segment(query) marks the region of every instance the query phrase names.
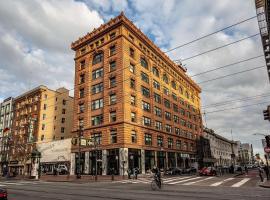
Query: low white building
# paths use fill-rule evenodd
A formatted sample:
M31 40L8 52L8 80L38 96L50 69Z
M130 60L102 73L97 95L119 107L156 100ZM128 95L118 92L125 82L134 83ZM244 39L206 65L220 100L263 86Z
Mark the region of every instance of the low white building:
M209 139L211 152L212 156L214 157L216 161L215 165L220 166L220 165L225 166L229 166L232 164L234 164L233 154L234 154L232 146L235 142L227 139L215 133L212 129L204 128L203 136L208 139Z
M42 171L48 173L53 173L53 168L56 167L61 164L62 165L66 165L68 169L70 169L71 153L71 138L67 139L48 142L38 143L37 146L37 150L42 153L41 154L41 160L40 158L41 167Z

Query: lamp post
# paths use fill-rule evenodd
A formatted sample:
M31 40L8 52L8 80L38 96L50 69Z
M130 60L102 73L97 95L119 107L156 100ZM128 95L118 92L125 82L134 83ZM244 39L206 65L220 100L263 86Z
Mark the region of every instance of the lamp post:
M77 174L77 179L80 179L81 177L81 138L83 135L83 130L82 126L79 126L79 133L78 131L79 137L78 152L78 163L77 167L78 165Z

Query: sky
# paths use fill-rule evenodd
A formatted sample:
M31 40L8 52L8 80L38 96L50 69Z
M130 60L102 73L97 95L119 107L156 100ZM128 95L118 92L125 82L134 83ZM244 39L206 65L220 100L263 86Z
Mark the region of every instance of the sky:
M168 50L202 36L256 15L254 0L166 0L86 0L82 1L68 0L15 0L11 1L0 1L0 102L10 96L16 96L32 88L42 84L54 89L64 86L73 90L74 76L74 53L70 48L71 42L91 31L110 19L116 16L122 11L158 46L164 51ZM269 122L263 120L262 112L270 102L269 82L266 67L199 84L202 89L201 97L204 116L204 125L215 130L219 134L227 138L252 143L254 148L254 152L263 154L261 142L262 136L254 136L253 133L260 133L267 134L269 129ZM256 36L243 41L191 59L185 59L197 54L229 43L259 33L258 24L256 18L244 23L178 49L167 53L172 60L180 60L187 69L188 75L194 75L209 70L263 54L260 37ZM215 78L265 65L263 56L249 61L205 74L191 77L198 83ZM227 104L217 105L226 100ZM245 99L241 101L230 101L236 99ZM255 95L255 98L248 98Z

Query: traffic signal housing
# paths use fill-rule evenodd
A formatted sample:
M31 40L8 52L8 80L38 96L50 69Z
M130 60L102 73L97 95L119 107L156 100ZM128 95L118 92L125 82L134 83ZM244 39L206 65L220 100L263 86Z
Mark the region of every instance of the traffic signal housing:
M266 108L268 109L263 111L264 119L265 120L266 120L270 121L270 106L269 106Z
M266 135L268 136L265 136L266 143L266 147L270 148L270 135Z

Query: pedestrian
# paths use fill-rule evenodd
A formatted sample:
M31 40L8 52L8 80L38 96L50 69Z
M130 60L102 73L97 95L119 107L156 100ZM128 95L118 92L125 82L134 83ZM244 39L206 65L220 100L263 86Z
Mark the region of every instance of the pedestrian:
M259 173L259 175L260 177L262 183L264 179L263 178L263 170L260 166L258 167Z
M138 169L139 168L135 168L135 178L136 180L139 172Z
M55 177L57 174L57 170L55 166L53 169L53 173Z
M246 165L245 166L245 172L247 176L248 174L248 169Z
M127 171L128 175L128 179L131 179L131 172L130 167Z
M266 176L267 180L269 180L269 168L266 164L264 167L264 169Z

